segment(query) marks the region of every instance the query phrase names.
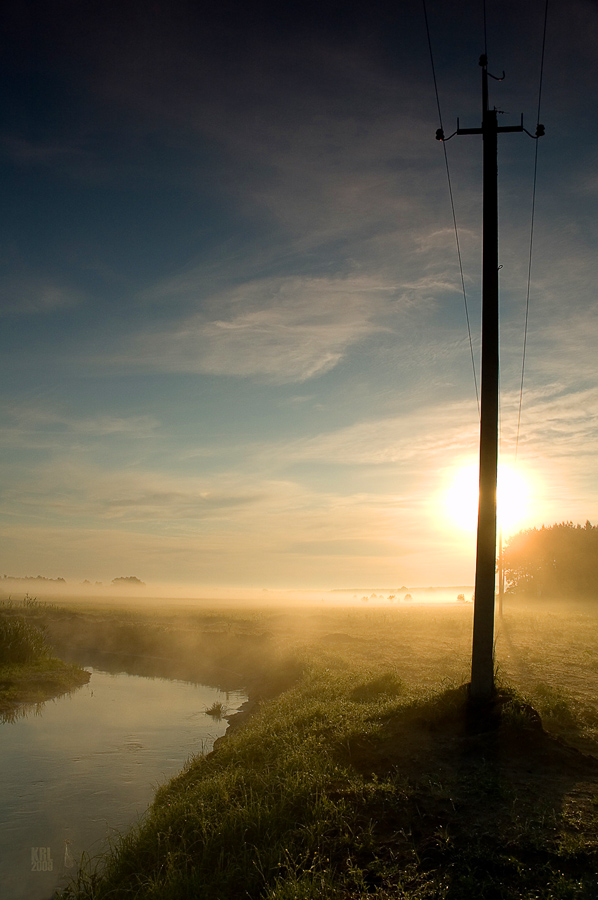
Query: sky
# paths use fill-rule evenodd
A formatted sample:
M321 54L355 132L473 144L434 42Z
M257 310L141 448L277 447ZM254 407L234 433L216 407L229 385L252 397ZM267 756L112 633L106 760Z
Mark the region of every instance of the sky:
M198 590L310 589L474 583L475 532L463 526L456 484L464 467L476 472L479 415L453 222L424 15L421 2L196 3L190 0L6 1L1 16L0 88L1 270L0 278L1 552L2 573L107 582L123 575ZM509 528L598 519L597 261L598 127L598 4L593 0L550 1L548 11L538 161L527 343L519 441L515 460L527 288L535 141L520 133L499 137L501 348L501 466L514 468L527 503ZM506 79L490 82L490 104L501 110L500 124L536 125L545 3L485 0L489 71ZM484 9L483 1L426 0L444 131L480 126ZM479 381L481 233L481 137L457 136L446 144L476 367Z

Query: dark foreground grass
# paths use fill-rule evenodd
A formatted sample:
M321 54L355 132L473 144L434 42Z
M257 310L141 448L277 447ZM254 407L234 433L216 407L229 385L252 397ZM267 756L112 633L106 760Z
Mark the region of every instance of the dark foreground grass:
M312 666L281 696L263 703L256 714L219 744L213 753L192 759L181 774L159 790L144 820L100 859L87 860L72 885L60 895L64 900L119 900L123 898L222 900L316 900L355 900L366 897L381 900L461 900L598 898L598 763L593 757L567 747L543 730L537 714L512 690L502 690L485 714L472 714L462 687L414 695L390 669L336 671Z

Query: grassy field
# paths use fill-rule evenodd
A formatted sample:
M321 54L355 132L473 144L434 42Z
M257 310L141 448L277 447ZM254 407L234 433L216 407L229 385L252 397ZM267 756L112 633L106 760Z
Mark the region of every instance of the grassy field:
M265 900L356 900L360 898L426 900L598 898L598 615L586 609L573 612L508 607L497 629L496 659L499 685L496 701L483 715L471 711L462 685L468 680L472 609L464 605L378 608L153 612L147 614L98 609L33 612L71 647L119 654L123 669L156 672L247 689L256 709L210 753L191 759L183 772L159 790L143 821L100 858L87 860L62 898L126 898L231 900L244 897Z

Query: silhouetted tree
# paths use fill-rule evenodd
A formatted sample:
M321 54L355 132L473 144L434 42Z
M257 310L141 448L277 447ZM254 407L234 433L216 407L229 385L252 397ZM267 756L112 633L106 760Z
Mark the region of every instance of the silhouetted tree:
M504 568L508 592L540 596L587 597L598 596L598 526L592 526L588 520L584 526L567 522L522 531L509 538L504 549Z

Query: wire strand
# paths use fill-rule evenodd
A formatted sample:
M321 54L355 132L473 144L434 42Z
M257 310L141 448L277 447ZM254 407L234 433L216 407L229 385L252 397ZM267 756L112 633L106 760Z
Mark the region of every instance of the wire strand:
M480 417L480 404L472 337L464 277L459 237L453 196L452 185L445 142L442 142L443 146L448 185L454 228L456 245L464 303L472 367L478 414Z
M529 317L530 296L532 267L536 193L538 158L538 139L536 139L535 149L531 213L529 250L525 316L523 347L519 404L514 458L516 463L518 454L523 398ZM544 16L538 97L537 116L537 125L539 125L540 119L545 51L548 13L548 0L546 0Z
M446 144L443 139L442 142L450 201L453 221L456 245L460 274L468 334L473 375L478 412L480 416L480 406L478 386L475 364L468 306L465 286L461 252L455 208ZM428 45L440 127L443 128L441 108L430 33L426 4L426 0L422 0Z

